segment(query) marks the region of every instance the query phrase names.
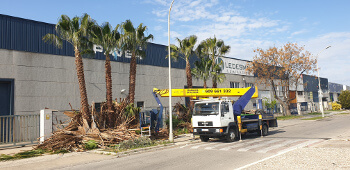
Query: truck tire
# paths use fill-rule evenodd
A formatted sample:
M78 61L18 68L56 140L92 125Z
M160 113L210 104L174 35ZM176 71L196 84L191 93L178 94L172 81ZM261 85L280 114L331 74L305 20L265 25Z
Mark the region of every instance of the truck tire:
M209 141L209 137L205 136L200 136L201 141L204 142L208 142Z
M262 136L266 136L268 135L268 127L265 123L262 127L262 132ZM259 129L258 131L258 135L260 135L261 137L261 132Z
M232 129L229 129L227 136L227 138L226 138L228 142L232 142L235 141L236 137L237 137L235 132L234 129L230 128Z

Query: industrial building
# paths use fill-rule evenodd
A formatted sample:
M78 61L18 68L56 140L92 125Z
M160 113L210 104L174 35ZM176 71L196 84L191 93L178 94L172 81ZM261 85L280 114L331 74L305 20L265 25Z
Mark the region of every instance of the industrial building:
M21 18L4 15L0 15L0 116L7 115L20 115L38 113L40 109L47 108L58 110L70 110L70 103L75 110L80 108L80 98L74 61L74 52L72 46L65 42L61 49L43 41L42 37L48 33L55 33L55 25ZM168 63L166 46L153 43L149 43L146 50L146 57L137 60L136 91L135 104L144 108L156 108L157 104L151 93L153 88L164 89L168 88ZM220 58L223 63L222 73L226 74L226 81L217 87L239 88L257 85L259 89L259 99L273 99L270 87L255 84L256 76L246 73L245 68L249 61L225 57ZM105 102L105 80L104 57L103 52L96 51L94 58L84 58L85 77L89 102ZM113 55L111 64L112 68L113 98L118 99L126 97L128 93L130 55L121 53L117 51ZM301 110L311 110L315 107L314 103L318 101L317 86L312 76L305 75L303 81L308 83L304 88L296 90L297 99L295 103L299 103ZM182 88L186 87L185 64L184 60L172 61L172 88ZM323 102L336 100L340 92L338 87L343 85L330 85L330 90L327 79L321 78L321 86L326 95L322 98ZM246 109L258 108L256 99L252 99ZM193 87L202 87L203 81L193 79ZM184 98L173 98L173 103L186 103ZM167 107L169 98L161 98L162 103ZM192 65L197 58L193 57L190 61ZM211 80L207 82L211 86Z
M79 109L80 105L80 98L74 61L74 52L72 46L65 42L62 49L56 47L43 41L42 37L48 33L55 33L55 25L31 20L4 15L0 15L0 81L1 105L0 115L20 115L34 113L38 113L40 109L47 108L58 110L70 110L70 103L74 109ZM168 88L168 64L166 46L157 44L149 43L146 50L146 57L138 60L136 82L136 87L135 104L147 108L158 107L152 95L152 89L155 88L163 89ZM99 102L105 101L105 91L104 56L102 52L96 52L95 57L84 59L85 78L87 86L87 92L90 104L92 101ZM125 98L128 93L130 55L114 52L112 59L113 99ZM252 86L256 78L252 75L247 75L244 70L248 61L228 58L221 58L226 66L223 71L226 75L226 81L222 84L217 85L220 87L241 87ZM185 62L182 60L172 61L172 84L173 88L184 88L186 85L185 70ZM193 79L193 86L198 87L202 86L202 81ZM185 103L183 98L173 98L173 104L178 102ZM161 98L166 108L168 103L168 98ZM196 58L194 56L191 60L192 67ZM253 107L253 101L248 105L249 109ZM259 90L264 91L264 87L259 87Z

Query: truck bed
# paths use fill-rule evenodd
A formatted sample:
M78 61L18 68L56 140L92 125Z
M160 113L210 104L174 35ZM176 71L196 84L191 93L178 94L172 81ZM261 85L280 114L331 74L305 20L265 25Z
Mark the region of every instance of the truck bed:
M262 121L266 122L269 126L270 127L275 127L279 126L277 124L277 120L278 119L274 118L273 114L262 114ZM242 123L255 122L257 122L259 119L259 114L241 114L241 117Z

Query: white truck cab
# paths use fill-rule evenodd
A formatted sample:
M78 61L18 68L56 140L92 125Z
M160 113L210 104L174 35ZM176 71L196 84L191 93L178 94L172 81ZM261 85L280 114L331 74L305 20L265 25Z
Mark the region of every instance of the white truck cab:
M227 127L231 125L235 124L235 119L233 113L233 109L232 104L230 100L224 100L214 99L212 100L206 100L195 103L192 119L192 124L195 134L198 134L202 136L219 137L223 137L227 136L228 131ZM207 137L201 137L202 139Z

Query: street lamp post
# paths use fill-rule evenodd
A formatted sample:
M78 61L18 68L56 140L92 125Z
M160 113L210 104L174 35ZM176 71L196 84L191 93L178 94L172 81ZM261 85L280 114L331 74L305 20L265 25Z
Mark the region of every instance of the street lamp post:
M322 117L324 117L324 111L322 101L322 96L323 98L321 87L320 81L319 70L318 61L318 57L320 54L322 52L327 49L331 47L332 46L327 46L326 48L321 51L317 54L317 71L318 77L319 83L318 81L319 85L319 89L318 92L319 96L319 100L320 110L322 114Z
M173 137L173 133L172 116L172 96L171 79L171 64L170 47L170 14L172 6L174 2L174 0L173 0L169 9L168 22L168 50L169 74L169 141L172 142L174 141Z

